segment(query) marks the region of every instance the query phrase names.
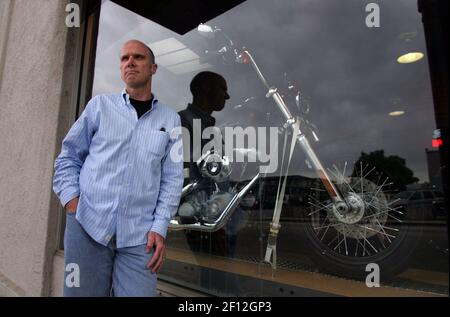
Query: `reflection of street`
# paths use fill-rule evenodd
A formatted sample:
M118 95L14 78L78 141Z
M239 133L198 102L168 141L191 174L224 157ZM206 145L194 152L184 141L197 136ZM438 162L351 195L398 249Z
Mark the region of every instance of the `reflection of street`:
M303 297L340 296L356 296L409 297L446 296L445 294L419 289L413 289L408 287L402 288L383 284L378 288L368 288L364 283L313 272L293 270L284 268L280 268L273 272L269 265L234 259L230 259L213 256L203 255L194 257L190 252L183 249L169 248L167 254L168 260L159 276L164 281L177 284L181 282L182 286L215 296L235 296L240 297L251 296L262 296ZM200 270L208 269L211 278L218 278L226 272L236 276L235 282L239 283L240 293L228 293L224 291L223 284L214 283L212 279L207 289L199 287L198 281Z
M404 272L398 275L391 281L389 281L391 285L396 286L440 292L448 294L448 268L449 270L448 253L443 250L448 249L447 228L445 223L430 225L424 225L421 239L408 266ZM298 262L303 263L306 256L298 249L297 244L292 242L299 238L297 231L302 229L302 224L286 223L282 225L284 234L280 233L279 241L278 245L280 257L294 263ZM420 234L420 225L417 225L417 230L413 230L413 234ZM437 244L442 250L436 249ZM309 269L314 269L314 265ZM433 241L434 245L429 242Z
M360 295L352 293L357 296L403 296L399 294L389 293L392 287L407 290L418 290L417 295L422 296L426 293L448 295L448 251L447 228L444 222L423 225L423 233L418 246L407 268L393 279L382 284L389 287L385 289L385 293L376 291L369 292L363 283L357 281L351 288L355 293L359 288ZM183 235L176 232L170 232L168 244L170 248L169 259L176 261L171 264L187 261L184 266L191 268L179 277L196 284L192 278L192 271L201 266L211 267L211 275L218 275L221 271L234 272L241 275L261 274L261 272L271 272L268 266L260 263L264 256L266 238L268 231L269 224L265 221L261 227L258 222L250 222L239 232L236 252L233 260L222 257L216 257L206 254L202 254L204 259L188 262L189 254L179 258L179 250L187 250ZM311 288L326 293L326 288L321 288L326 283L336 283L336 279L326 274L321 274L317 268L300 245L299 240L304 229L301 223L284 221L278 240L278 269L274 276L283 276L287 278L278 280L279 285L276 289L286 288L285 284L307 289ZM248 292L250 287L260 287L262 286L240 278L242 290ZM341 294L345 296L353 296L348 290L335 291L329 290L333 294ZM299 294L297 289L296 297L309 294L305 289L305 293ZM256 293L263 294L265 290L257 289ZM418 223L417 228L417 234L421 231ZM402 294L408 296L415 296L412 294ZM288 296L288 294L277 294L283 296ZM347 278L341 281L349 281Z

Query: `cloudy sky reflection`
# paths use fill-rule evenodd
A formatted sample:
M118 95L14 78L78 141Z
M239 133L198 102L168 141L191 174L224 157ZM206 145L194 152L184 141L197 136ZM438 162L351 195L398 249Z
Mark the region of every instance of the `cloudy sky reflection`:
M207 23L219 27L240 47L244 46L251 52L269 82L284 92L288 92L285 72L291 80L311 101L311 110L307 118L317 126L320 142L313 145L324 166L355 162L362 151L367 152L383 149L387 155L398 155L405 158L408 166L421 181L428 181L425 147L430 149L432 132L435 127L433 106L426 57L414 64L397 64L398 56L411 51L426 52L423 30L415 0L377 1L381 10L381 28L366 28L365 1L353 0L330 1L294 0L249 0ZM216 54L205 54L205 50L215 50L225 43L218 40L208 40L195 30L180 36L107 0L102 6L93 95L122 91L123 85L120 79L118 57L121 45L128 39L135 38L150 44L173 37L201 58L197 62L223 75L227 80L231 97L223 111L214 114L220 124L238 124L244 126L274 126L282 123L282 116L272 101L265 98L266 89L259 81L250 66L224 62ZM160 99L177 110L183 110L191 99L188 84L197 71L176 74L162 65L154 79L153 90ZM308 174L303 155L297 148L292 174ZM292 112L299 115L292 95L286 94ZM403 116L392 117L387 114L398 109L406 112ZM233 108L249 97L255 97L238 110Z

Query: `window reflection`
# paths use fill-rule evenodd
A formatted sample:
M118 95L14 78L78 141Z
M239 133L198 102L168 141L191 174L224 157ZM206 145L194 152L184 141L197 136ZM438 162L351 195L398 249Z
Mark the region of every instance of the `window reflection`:
M282 198L281 227L277 242L277 270L289 271L293 278L274 280L280 285L302 286L295 274L316 271L330 272L338 276L365 279L367 263L379 263L385 283L396 286L407 280L410 289L428 287L432 292L448 294L448 272L447 209L442 198L438 150L428 151L435 123L426 57L409 64L399 64L396 58L409 52L425 52L425 42L416 3L409 1L378 1L382 10L381 28L367 28L364 23L366 11L351 1L330 2L250 0L205 24L212 27L206 36L194 29L183 37L111 2L102 5L93 95L122 90L117 72L119 47L126 39L135 38L150 44L160 67L153 84L156 96L180 112L192 101L189 86L194 75L206 70L221 74L227 81L229 97L223 110L212 112L217 127L278 127L277 171L257 179L243 198L230 221L236 221L238 230L231 236L229 224L214 232L194 230L172 231L168 237L172 256L162 275L169 280L218 295L279 294L280 287L265 284L267 265L264 261L270 229L280 185L281 164L289 154L289 147L283 151L286 118L271 98L267 98L268 88L275 87L293 116L301 118L300 127L336 188L353 207L351 214L337 211L327 187L314 170L314 163L298 145L294 150L286 181L285 194ZM234 163L226 192L231 188L238 193L258 172L258 163ZM253 57L265 79L263 81L247 59ZM198 189L183 199L182 204L199 197ZM222 241L232 246L232 252L223 252ZM243 51L242 46L251 52L251 56L236 54ZM430 276L439 276L437 284ZM288 145L293 136L287 134ZM222 32L213 32L215 27Z

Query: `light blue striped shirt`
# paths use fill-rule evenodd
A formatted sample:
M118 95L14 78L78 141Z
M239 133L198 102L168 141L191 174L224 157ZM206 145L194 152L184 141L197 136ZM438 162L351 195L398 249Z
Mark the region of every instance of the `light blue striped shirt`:
M183 168L181 134L172 132L180 125L180 119L177 113L161 103L154 96L151 109L138 119L136 111L130 103L128 95L125 90L120 94L102 95L92 98L81 115L64 138L61 152L54 163L55 173L53 183L53 188L63 206L72 199L79 196L76 218L88 234L97 242L106 246L115 234L118 248L134 246L147 243L147 233L152 230L165 238L170 219L176 212L181 194L183 182ZM182 159L172 159L171 151L177 150Z

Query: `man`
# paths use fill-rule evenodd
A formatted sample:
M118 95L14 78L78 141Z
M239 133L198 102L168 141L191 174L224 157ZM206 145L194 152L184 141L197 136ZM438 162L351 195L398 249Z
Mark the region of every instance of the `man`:
M206 128L214 127L216 121L212 114L215 110L217 112L223 110L226 102L230 97L227 91L227 84L224 78L219 74L209 71L203 71L194 76L190 84L190 89L193 97L192 103L188 104L187 108L179 112L182 126L189 132L187 135L183 134L184 145L190 144L190 148L185 147L185 153L189 156L185 158L185 170L188 181L195 179L200 181L199 189L206 192L210 195L216 188L214 184L207 179L202 178L196 162L201 154L204 147L211 139L194 140L195 137L201 136ZM191 231L186 233L188 242L192 250L216 254L217 255L232 255L230 246L234 247L235 233L229 234L228 226L212 233L206 233ZM221 190L227 191L229 186L229 182L219 183ZM194 131L195 119L199 122L200 130L198 134ZM223 152L222 148L214 148L214 150L219 151ZM236 218L234 215L229 222L233 222ZM223 144L219 143L219 147L223 147ZM195 147L200 145L200 149ZM229 242L233 242L231 246Z
M215 126L215 119L211 113L215 111L220 111L224 108L226 100L230 98L227 91L227 84L224 78L220 75L216 73L208 71L204 71L197 74L191 81L190 88L193 98L192 103L184 110L179 112L182 126L187 129L190 135L183 135L185 145L189 144L190 148L185 150L186 153L185 166L189 171L189 178L198 178L200 175L197 167L194 162L199 159L198 155L201 155L203 148L210 140L209 139L193 140L197 133L194 130L194 120L199 120L200 124L201 134L207 128ZM195 147L200 146L200 148Z
M151 90L152 78L157 69L152 50L141 41L131 40L124 44L120 54L120 65L121 77L126 87L122 94L102 95L94 97L64 139L61 152L55 162L54 189L66 211L67 219L64 241L66 269L76 267L79 274L79 284L73 280L77 277L66 275L63 296L155 296L157 273L165 258L165 238L170 218L176 213L181 193L183 179L182 160L171 152L173 145L181 139L170 136L170 132L180 126L180 119L176 112L159 102Z
M209 194L217 189L214 183L202 177L196 163L206 144L210 143L211 139L194 140L199 137L206 128L214 127L216 122L211 113L223 110L226 102L230 97L228 93L226 80L219 74L208 71L203 71L194 76L190 84L190 89L193 97L192 101L185 110L179 112L182 125L189 133L183 134L183 143L185 147L185 169L188 182L195 178L200 184L194 194L201 190ZM200 252L222 256L234 256L237 238L237 229L240 223L242 210L238 208L230 218L225 226L214 232L186 231L186 240L195 257ZM215 288L220 289L228 294L239 294L239 282L236 275L231 273L211 274L210 269L200 268L200 284L204 289ZM229 181L217 184L221 190L228 191L230 186ZM215 146L214 150L223 152L223 143L219 142ZM196 133L194 119L200 123L200 133ZM201 145L201 150L195 147ZM186 148L189 143L191 148Z

